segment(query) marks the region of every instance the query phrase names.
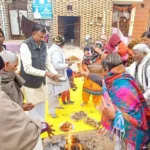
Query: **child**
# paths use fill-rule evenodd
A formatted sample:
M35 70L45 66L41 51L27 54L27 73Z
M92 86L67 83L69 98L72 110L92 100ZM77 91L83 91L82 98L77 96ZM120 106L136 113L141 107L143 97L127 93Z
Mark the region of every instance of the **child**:
M62 98L62 102L64 105L69 104L73 104L74 102L70 100L70 91L69 90L67 91L63 91L65 92L61 93ZM69 79L71 89L72 88L76 88L76 85L74 83L73 76L73 72L71 68L68 68L67 71L67 75ZM67 101L67 102L66 103L66 101Z
M89 56L91 56L90 48L89 47L85 47L84 50L84 57Z
M76 85L74 84L74 80L72 68L71 70L70 66L67 70L67 75L69 79L70 86L73 90L74 91L78 90L77 89Z

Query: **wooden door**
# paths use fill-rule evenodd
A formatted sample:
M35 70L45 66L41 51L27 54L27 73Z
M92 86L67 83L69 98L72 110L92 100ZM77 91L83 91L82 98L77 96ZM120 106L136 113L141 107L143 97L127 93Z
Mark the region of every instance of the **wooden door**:
M10 20L11 32L12 36L16 36L20 35L20 30L19 24L19 20L18 16L19 18L18 14L18 10L17 9L15 10L11 9L13 10L9 10Z
M74 45L80 47L80 17L78 17L74 24Z
M58 34L64 36L65 30L65 26L63 17L58 17Z
M9 6L9 17L10 21L11 35L12 39L22 39L23 37L23 35L21 29L21 22L22 16L23 14L26 18L27 16L27 9L26 5L17 4L13 5L15 4Z
M125 37L128 37L129 27L129 25L130 19L126 19L125 17L120 17L119 22L114 22L112 25L112 27L117 28L119 27L120 30Z

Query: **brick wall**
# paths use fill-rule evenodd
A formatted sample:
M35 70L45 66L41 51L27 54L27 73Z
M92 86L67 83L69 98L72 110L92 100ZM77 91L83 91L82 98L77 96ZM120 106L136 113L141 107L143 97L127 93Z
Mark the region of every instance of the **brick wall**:
M136 11L134 26L133 33L133 38L140 38L142 33L146 31L148 27L149 19L150 4L150 0L144 0L144 2L142 3L137 4ZM144 4L144 8L141 7L141 4Z
M100 35L104 33L108 35L110 35L110 33L112 22L112 0L71 0L67 1L63 0L52 0L53 4L53 20L54 26L53 24L54 30L54 36L58 35L58 16L79 16L80 18L80 41L83 42L87 34L91 35L92 37L92 39L97 39ZM72 6L72 11L67 11L67 6L69 2ZM90 24L90 22L97 22L98 17L103 19L99 22L95 24Z

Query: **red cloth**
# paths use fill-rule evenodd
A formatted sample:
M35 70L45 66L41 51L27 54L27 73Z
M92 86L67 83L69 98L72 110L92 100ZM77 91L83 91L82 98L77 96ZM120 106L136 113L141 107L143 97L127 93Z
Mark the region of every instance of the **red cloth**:
M21 27L21 31L22 29L23 35L24 33L26 37L30 37L32 34L32 30L33 26L36 26L34 25L39 24L28 19L24 16L22 16ZM41 25L44 27L49 31L50 29L50 27L48 26Z
M116 33L112 35L109 41L104 47L104 49L110 53L112 53L115 49L117 45L121 42L121 40L117 34Z
M126 46L124 42L122 42L118 35L116 33L112 35L108 43L104 46L105 52L107 54L114 52L117 46L118 46L118 50L117 52L121 57L123 61L127 61L129 57L129 56L133 56L133 54L132 50L131 50Z

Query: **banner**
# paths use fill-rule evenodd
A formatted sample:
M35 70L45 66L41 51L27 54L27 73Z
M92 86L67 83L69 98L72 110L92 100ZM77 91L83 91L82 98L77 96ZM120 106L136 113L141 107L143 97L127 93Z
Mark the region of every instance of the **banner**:
M35 19L52 19L52 5L49 1L48 3L48 0L33 0L32 6L32 10L34 18Z

